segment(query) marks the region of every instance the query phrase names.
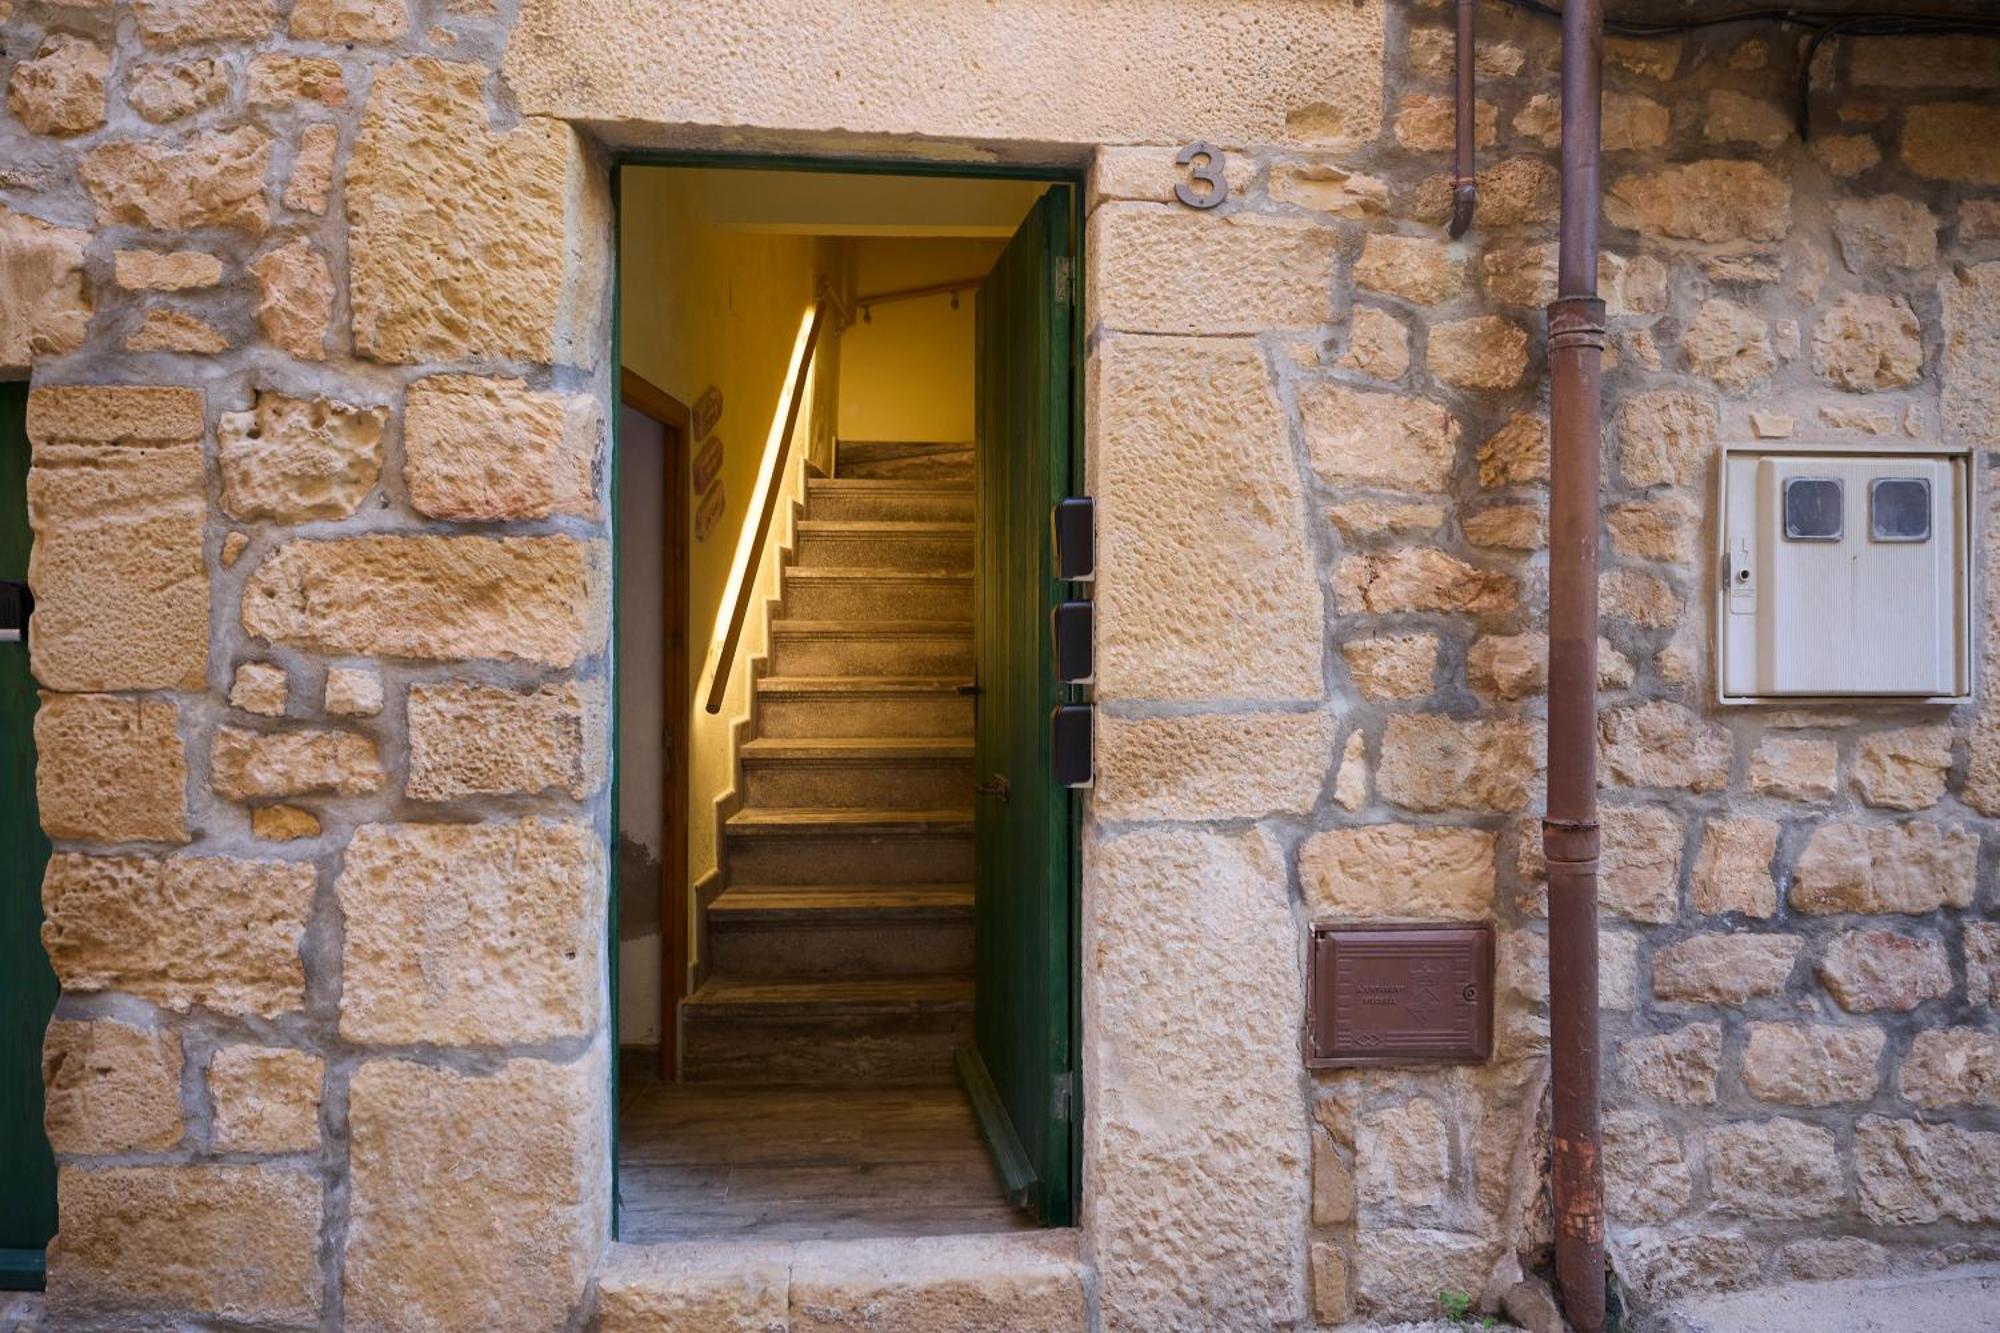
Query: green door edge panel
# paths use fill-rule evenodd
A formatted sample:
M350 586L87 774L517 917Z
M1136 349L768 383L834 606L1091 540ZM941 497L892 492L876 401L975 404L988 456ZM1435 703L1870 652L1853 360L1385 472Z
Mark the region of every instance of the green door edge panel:
M33 720L39 702L24 642L0 644L0 1160L8 1179L0 1194L0 1290L39 1290L43 1284L43 1248L56 1229L54 1160L44 1132L41 1046L59 988L40 941L42 878L51 847L40 826L35 798ZM29 449L25 431L26 383L0 383L0 580L25 580L30 549L26 496Z

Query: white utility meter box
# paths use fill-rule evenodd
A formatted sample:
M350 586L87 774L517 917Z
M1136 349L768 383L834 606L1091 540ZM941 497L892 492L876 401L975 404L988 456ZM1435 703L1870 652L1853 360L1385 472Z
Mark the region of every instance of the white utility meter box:
M1968 698L1972 688L1970 641L1972 521L1969 456L1955 451L1884 453L1822 445L1809 448L1730 447L1723 450L1719 530L1721 549L1716 638L1720 695L1724 703L1819 697L1887 696L1944 702Z

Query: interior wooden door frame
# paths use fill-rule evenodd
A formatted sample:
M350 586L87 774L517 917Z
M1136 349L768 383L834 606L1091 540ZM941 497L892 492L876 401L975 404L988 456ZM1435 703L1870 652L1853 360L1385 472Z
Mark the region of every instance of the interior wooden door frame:
M665 1082L679 1079L679 1013L688 990L689 966L688 841L688 792L690 684L688 678L688 620L690 408L628 367L621 367L620 403L660 423L663 429L663 575L662 710L665 721L663 764L659 905L661 925L659 1077Z

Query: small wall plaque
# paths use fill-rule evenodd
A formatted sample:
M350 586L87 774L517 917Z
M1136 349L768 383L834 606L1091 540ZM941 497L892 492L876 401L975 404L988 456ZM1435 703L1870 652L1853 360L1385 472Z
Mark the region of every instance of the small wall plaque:
M1485 1062L1492 1054L1494 939L1490 923L1441 926L1408 925L1372 927L1314 924L1310 937L1305 1063L1310 1068Z
M692 463L692 478L693 488L696 493L705 492L710 484L718 476L723 459L723 444L720 435L710 437L695 456Z
M718 387L710 386L704 392L691 410L691 438L698 440L706 439L713 431L720 419L723 409L723 395Z
M697 541L705 541L716 523L722 516L726 507L723 482L718 478L699 499L695 515L694 528Z

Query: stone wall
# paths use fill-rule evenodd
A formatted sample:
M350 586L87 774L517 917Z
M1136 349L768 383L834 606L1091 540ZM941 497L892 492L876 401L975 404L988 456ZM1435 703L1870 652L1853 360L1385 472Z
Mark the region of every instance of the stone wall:
M607 1225L604 916L606 159L593 140L1089 164L1087 457L1101 507L1100 764L1085 847L1085 1242L1104 1328L1257 1329L1431 1310L1441 1288L1477 1293L1545 1240L1546 955L1533 824L1540 788L1547 451L1543 332L1556 212L1554 30L1483 10L1481 214L1463 243L1445 242L1450 46L1442 4L1331 0L929 6L916 0L659 3L511 0L2 0L8 108L0 129L0 360L31 369L42 813L59 845L44 894L64 997L48 1041L51 1133L64 1165L50 1304L69 1328L204 1316L267 1326L555 1328L579 1317ZM2000 415L2000 54L1968 40L1831 42L1814 78L1812 143L1791 133L1792 40L1749 28L1608 48L1605 290L1614 317L1607 439L1604 701L1607 1164L1615 1262L1634 1296L1988 1257L2000 1194L2000 943L1990 816L2000 816L2000 704L1723 710L1712 703L1705 560L1716 445L1759 438L1976 446L1982 512ZM1498 1054L1483 1068L1306 1076L1299 1065L1304 925L1312 919L1493 919L1501 931ZM1201 136L1228 149L1231 202L1204 214L1172 204L1174 146Z

